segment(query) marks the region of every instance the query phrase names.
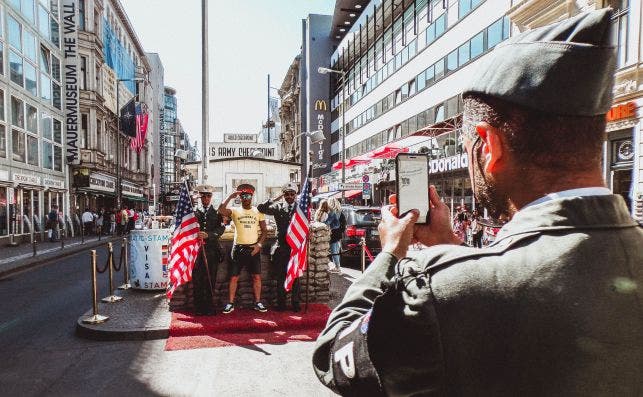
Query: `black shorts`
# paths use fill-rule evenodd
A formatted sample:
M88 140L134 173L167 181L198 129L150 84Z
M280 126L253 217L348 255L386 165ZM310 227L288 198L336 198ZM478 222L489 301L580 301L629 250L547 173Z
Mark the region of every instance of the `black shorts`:
M261 274L261 251L253 256L251 254L254 248L254 245L234 245L232 248L230 265L229 268L229 276L237 276L240 274L241 268L245 266L247 270L250 274Z

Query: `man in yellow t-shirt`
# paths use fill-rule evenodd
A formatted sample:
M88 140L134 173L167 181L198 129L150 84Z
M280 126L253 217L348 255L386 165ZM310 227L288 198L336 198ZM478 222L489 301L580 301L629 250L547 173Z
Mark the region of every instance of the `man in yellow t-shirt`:
M248 184L242 184L220 204L218 210L219 214L231 218L235 226L235 233L229 269L230 278L229 289L229 302L224 308L223 313L228 314L234 310L234 300L237 288L238 278L242 267L246 266L252 277L254 298L255 298L254 309L261 312L266 312L268 308L260 301L261 289L261 249L267 233L265 217L256 207L252 206L252 198L255 190L253 186ZM237 196L241 197L242 208L227 208L228 203Z

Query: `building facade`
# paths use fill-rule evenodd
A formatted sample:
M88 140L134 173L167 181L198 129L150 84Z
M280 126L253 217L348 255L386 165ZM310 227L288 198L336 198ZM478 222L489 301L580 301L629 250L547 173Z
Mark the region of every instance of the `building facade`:
M606 116L607 120L606 137L603 154L603 168L606 184L613 192L624 197L633 217L643 221L643 140L642 136L643 102L643 92L641 74L643 66L641 39L643 32L642 15L643 9L640 1L626 0L590 0L569 2L548 0L514 0L509 16L519 30L542 26L577 14L581 12L609 6L614 9L613 23L618 52L614 91L614 105Z
M67 192L69 184L65 170L63 123L64 119L62 103L63 85L61 77L63 54L61 44L62 11L59 1L14 0L0 2L1 35L0 40L0 141L0 243L11 239L16 242L35 238L42 239L46 222L45 218L52 205L57 205L67 214L69 199Z
M150 150L153 155L153 162L151 166L152 196L152 200L155 205L158 205L158 198L160 197L161 181L160 175L161 159L161 149L162 143L161 138L161 134L164 123L163 119L165 94L164 89L164 68L159 53L146 53L151 68L149 76L149 81L151 86L152 92L150 115L150 120L154 121L148 127L148 134L153 135L154 143L150 142Z
M279 132L279 139L283 160L297 163L301 163L301 119L299 105L300 91L299 72L299 68L301 56L297 55L294 59L289 68L278 91L281 101L281 105L279 109L279 114L281 121L281 129Z
M360 1L338 0L333 18L331 35L339 42L329 61L330 68L338 71L331 80L330 108L332 121L331 160L339 169L326 174L319 181L319 192L336 191L341 177L341 152L345 149L346 182L368 182L373 191L368 202L383 203L394 189L394 171L392 159L401 148L429 154L431 181L452 207L459 204L475 205L467 172L467 161L460 134L462 104L460 96L465 83L480 59L511 34L511 23L506 14L511 7L511 0L388 0ZM360 202L361 191L353 191L348 195ZM351 167L352 160L359 160L359 164Z
M146 208L151 197L152 169L155 159L150 144L155 137L149 132L142 149L138 151L131 147L131 139L119 133L121 119L117 115L119 110L134 98L144 111L152 108L152 91L149 81L150 65L140 42L119 0L78 0L79 73L80 107L79 136L80 164L70 164L73 183L71 194L72 211L81 213L87 208L97 210L102 208L111 209L121 205L131 207ZM149 127L153 130L155 121L150 116Z

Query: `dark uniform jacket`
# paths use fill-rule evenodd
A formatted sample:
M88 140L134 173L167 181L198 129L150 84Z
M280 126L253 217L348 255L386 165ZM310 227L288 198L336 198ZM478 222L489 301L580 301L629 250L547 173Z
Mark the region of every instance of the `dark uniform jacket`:
M225 231L225 225L223 225L221 217L213 206L211 204L205 212L202 208L195 209L195 214L200 226L200 231L204 231L208 234L208 238L204 240L205 242L205 251L208 258L208 262L210 263L212 258L214 264L217 264L223 257L219 243L219 239Z
M294 209L297 204L295 201L293 204L293 211L288 210L289 205L285 202L274 203L269 199L257 206L257 209L262 213L273 216L277 225L277 242L280 247L289 247L286 242L286 238L287 230L293 215Z
M360 279L349 288L343 301L332 313L325 329L318 339L313 361L316 374L324 384L345 395L579 396L643 396L643 230L630 217L621 196L609 195L554 200L524 208L500 231L494 244L484 249L442 245L420 251L412 258L399 260L387 253L380 254Z

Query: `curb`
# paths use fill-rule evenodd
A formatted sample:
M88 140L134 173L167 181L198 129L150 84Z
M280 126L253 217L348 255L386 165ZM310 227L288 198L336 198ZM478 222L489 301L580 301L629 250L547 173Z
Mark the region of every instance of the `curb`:
M82 244L78 244L73 246L67 246L66 248L47 253L26 259L16 266L5 270L0 270L0 279L4 278L8 276L38 267L52 261L74 255L91 248L94 248L109 242L119 241L123 237L112 237L99 240L96 240Z
M77 336L87 339L101 341L131 341L150 340L165 339L169 338L169 328L138 329L121 331L111 330L108 331L95 328L87 324L82 323L82 317L77 320L75 332ZM91 315L91 311L87 311L86 315Z

